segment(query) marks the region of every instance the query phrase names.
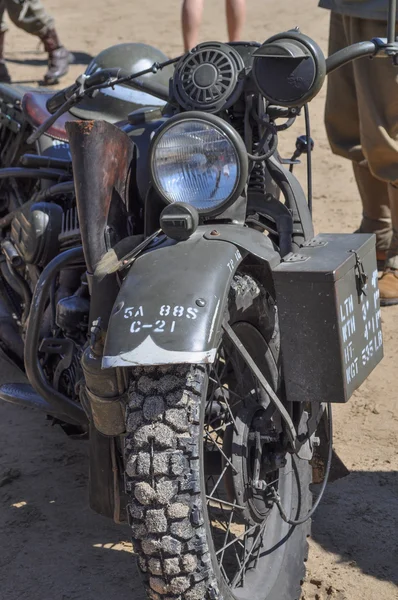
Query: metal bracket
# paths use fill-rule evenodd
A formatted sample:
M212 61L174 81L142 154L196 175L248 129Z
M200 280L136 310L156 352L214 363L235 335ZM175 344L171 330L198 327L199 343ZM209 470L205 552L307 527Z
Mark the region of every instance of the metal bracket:
M310 416L307 411L303 411L298 427L298 437L302 445L297 453L298 457L303 460L311 460L313 456L314 448L319 445L319 439L316 435L317 429L325 411L326 407L326 403L321 403L319 406L319 410Z
M302 244L302 247L308 248L319 247L323 247L327 245L328 243L327 241L323 241L316 238L314 238Z
M245 251L258 258L269 263L271 269L275 268L281 261L280 255L274 248L272 243L269 238L258 231L239 225L228 224L228 225L223 224L221 225L215 225L213 229L209 228L202 236L207 240L228 242L238 247L241 251Z
M398 45L397 41L390 41L386 38L375 37L371 41L375 44L377 48L375 58L383 58L386 56L391 57L395 66L398 66L398 59L397 61L398 53ZM395 18L394 23L395 25Z
M296 262L304 262L308 260L309 260L310 257L298 254L292 254L286 258L283 259L283 262L295 263Z

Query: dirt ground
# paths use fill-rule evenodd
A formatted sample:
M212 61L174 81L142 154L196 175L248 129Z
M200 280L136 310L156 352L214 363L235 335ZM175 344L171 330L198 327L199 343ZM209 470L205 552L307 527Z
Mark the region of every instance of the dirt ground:
M107 600L144 597L138 573L130 557L129 532L89 512L86 490L88 464L86 443L70 440L57 428L51 427L40 414L8 405L0 405L0 600ZM347 405L335 407L335 448L351 474L331 484L314 521L303 600L398 600L398 427L396 381L398 342L398 306L382 310L386 358ZM64 85L71 83L91 57L107 46L123 41L138 41L155 44L171 56L181 53L179 21L180 1L166 0L149 3L118 0L45 0L45 6L55 15L61 39L77 56ZM324 90L312 104L314 151L314 213L317 232L350 232L359 224L360 206L349 163L330 155L322 121ZM317 8L316 0L285 0L281 2L250 0L245 38L261 41L271 34L299 25L303 31L316 39L326 52L328 13ZM14 81L36 83L45 69L45 55L37 49L37 40L11 26L5 51ZM207 2L202 39L224 40L223 3L219 0ZM281 147L290 153L296 136L305 132L301 121L281 139Z

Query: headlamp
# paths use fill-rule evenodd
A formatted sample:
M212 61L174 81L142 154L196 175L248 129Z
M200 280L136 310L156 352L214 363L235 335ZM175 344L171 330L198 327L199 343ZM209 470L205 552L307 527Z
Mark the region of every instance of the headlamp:
M248 161L246 149L242 139L233 127L215 115L195 111L183 113L172 118L156 132L151 146L150 159L152 182L156 190L168 205L176 202L192 204L201 215L214 215L220 213L237 199L246 185L248 174Z

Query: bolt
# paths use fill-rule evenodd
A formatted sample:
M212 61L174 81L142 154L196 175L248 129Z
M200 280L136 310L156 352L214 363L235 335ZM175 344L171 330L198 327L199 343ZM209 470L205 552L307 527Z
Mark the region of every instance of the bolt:
M219 236L220 234L220 232L216 230L212 230L210 234L212 236Z
M265 491L267 488L268 487L266 482L263 480L256 480L254 481L253 482L253 487L258 490Z
M198 298L196 301L196 305L200 307L204 307L206 304L206 300L202 298Z

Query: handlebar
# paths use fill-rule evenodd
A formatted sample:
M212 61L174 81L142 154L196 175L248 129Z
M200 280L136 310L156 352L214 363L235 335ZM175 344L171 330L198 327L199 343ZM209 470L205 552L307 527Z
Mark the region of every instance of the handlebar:
M50 114L54 114L72 95L77 88L76 84L72 85L56 93L47 101L46 106L47 109Z
M135 77L121 68L100 69L94 74L77 81L74 85L68 87L58 92L48 100L46 106L48 111L53 115L65 105L74 101L71 97L75 96L75 102L82 96L81 90L89 90L90 88L111 87L118 84L123 84L158 98L165 102L169 102L169 89L165 86L153 81L143 79L139 77ZM348 63L363 57L372 57L383 51L390 55L398 56L398 43L376 38L372 40L356 43L333 54L326 59L326 73L329 74ZM161 66L155 64L158 68L177 61L179 59L172 59ZM140 76L151 72L150 68L141 72Z
M130 79L131 74L122 69L112 68L98 71L86 79L84 84L86 88L94 87L105 83L111 79L118 79L121 81L115 81L115 84L122 83L134 89L136 89L154 96L167 102L169 98L169 92L168 88L156 82L139 78Z
M169 101L169 89L165 86L156 82L144 81L139 78L135 78L137 79L127 81L125 84L133 88L149 94L167 102Z
M352 61L359 59L359 58L375 56L380 48L380 45L374 40L370 41L360 42L338 51L327 58L326 63L326 71L328 75L335 70Z
M108 69L102 69L84 79L84 89L88 89L99 86L111 80L120 80L120 82L115 81L115 84L119 83L123 83L131 88L136 89L149 94L167 102L169 98L169 92L168 88L158 83L140 79L141 78L129 79L131 74L120 68L112 68ZM47 101L46 108L50 114L54 114L79 88L79 84L76 83L56 93Z

